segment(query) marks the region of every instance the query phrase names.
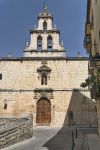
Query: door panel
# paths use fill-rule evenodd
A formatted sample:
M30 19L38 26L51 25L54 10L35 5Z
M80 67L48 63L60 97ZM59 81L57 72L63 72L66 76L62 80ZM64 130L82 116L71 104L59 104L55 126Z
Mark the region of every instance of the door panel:
M51 121L51 106L50 101L45 98L43 98L39 100L37 104L37 114L36 121L38 125L50 125Z

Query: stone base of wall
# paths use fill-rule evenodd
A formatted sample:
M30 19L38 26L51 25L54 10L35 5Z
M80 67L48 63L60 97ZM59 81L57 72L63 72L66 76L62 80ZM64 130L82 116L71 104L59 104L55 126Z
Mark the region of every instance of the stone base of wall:
M4 131L0 133L0 149L6 147L8 147L9 146L17 143L30 138L33 136L33 117L31 116L25 118L21 118L25 120L23 123L20 118L19 123L21 120L21 123L15 127L8 130Z

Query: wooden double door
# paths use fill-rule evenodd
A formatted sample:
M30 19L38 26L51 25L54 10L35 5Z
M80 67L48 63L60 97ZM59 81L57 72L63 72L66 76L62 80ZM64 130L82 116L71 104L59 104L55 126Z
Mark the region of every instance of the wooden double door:
M46 98L41 98L37 103L37 110L36 121L37 125L43 126L50 125L51 121L51 105L50 101Z

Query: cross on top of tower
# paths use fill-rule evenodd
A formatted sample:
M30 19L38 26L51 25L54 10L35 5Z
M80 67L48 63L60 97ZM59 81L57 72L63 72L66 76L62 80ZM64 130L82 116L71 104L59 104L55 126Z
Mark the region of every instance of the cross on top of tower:
M46 1L47 0L43 0L43 9L44 9L46 5L47 7Z
M43 8L41 13L40 13L38 17L54 17L49 13L47 3L46 5L46 0L44 0L43 4Z
M47 7L47 3L46 0L43 0L43 10L48 9Z
M47 5L45 5L43 11L44 13L48 13L48 9Z

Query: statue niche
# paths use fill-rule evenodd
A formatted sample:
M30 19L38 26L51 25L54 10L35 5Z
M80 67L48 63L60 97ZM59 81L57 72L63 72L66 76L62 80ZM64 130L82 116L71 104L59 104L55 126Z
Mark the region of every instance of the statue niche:
M41 78L41 85L47 85L48 77L49 79L50 75L49 77L51 70L49 67L44 64L42 66L37 69L37 71L39 74Z

